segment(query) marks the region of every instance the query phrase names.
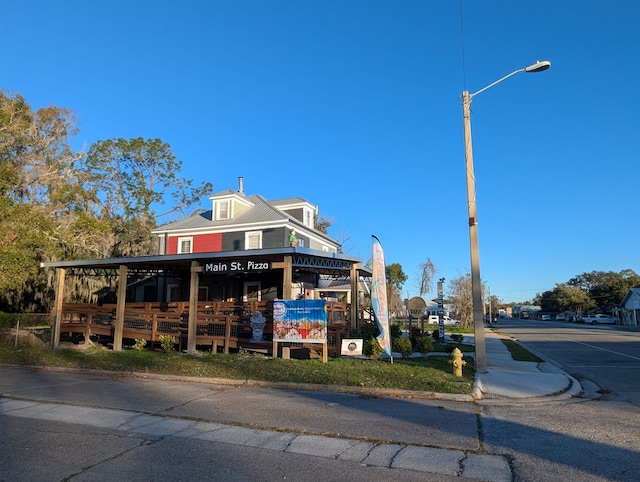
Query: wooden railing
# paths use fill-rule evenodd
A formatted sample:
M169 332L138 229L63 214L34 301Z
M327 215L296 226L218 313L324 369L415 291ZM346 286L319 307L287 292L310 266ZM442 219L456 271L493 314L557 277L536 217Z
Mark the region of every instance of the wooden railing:
M251 345L252 331L250 324L251 315L259 311L267 320L264 332L265 349L270 351L273 322L273 301L255 301L253 302L199 302L197 307L196 326L196 346L208 346L215 352L221 347L227 354L230 348L238 348ZM159 342L162 335L172 335L181 350L187 346L189 306L187 302L173 302L171 303L126 303L124 315L123 339L143 339L152 343ZM116 314L116 304L101 305L74 303L63 303L60 334L82 335L86 341L93 336L113 338ZM349 307L348 303L327 302L329 356L339 356L341 339L347 337L350 330L348 319Z

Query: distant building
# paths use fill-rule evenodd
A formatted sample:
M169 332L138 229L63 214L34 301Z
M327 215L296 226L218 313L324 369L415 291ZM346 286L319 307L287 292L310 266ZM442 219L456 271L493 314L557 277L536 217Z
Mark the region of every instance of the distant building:
M622 322L626 325L637 327L640 320L640 288L631 288L621 302L622 312Z

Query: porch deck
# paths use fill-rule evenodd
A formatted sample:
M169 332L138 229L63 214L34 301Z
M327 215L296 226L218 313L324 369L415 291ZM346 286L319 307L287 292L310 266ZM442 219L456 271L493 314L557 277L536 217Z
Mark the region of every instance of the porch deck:
M196 347L229 353L230 349L244 349L261 352L272 355L273 301L239 302L211 302L198 302L196 322ZM173 302L169 303L127 303L125 307L122 339L129 340L143 339L150 343L159 343L161 336L171 335L179 350L183 350L187 345L189 302ZM95 336L112 340L114 336L116 315L116 304L107 304L101 305L77 303L63 303L60 324L60 333L72 336L81 335L85 341ZM348 322L349 304L340 302L327 302L328 318L328 343L329 356L339 356L341 340L348 337L351 327ZM264 342L252 341L251 315L256 311L260 311L267 321L264 331Z

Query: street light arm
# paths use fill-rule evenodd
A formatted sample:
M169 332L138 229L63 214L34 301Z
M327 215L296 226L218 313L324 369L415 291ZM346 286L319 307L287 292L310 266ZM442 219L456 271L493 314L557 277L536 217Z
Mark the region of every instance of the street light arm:
M525 67L514 71L490 84L485 87L474 93L469 95L470 99L471 98L475 96L480 93L485 91L499 83L516 74L525 71Z
M534 64L527 67L516 70L499 79L485 87L474 93L469 95L469 101L476 95L488 89L512 76L516 74L521 72L532 73L541 72L550 68L552 62L544 60L546 61L538 61Z

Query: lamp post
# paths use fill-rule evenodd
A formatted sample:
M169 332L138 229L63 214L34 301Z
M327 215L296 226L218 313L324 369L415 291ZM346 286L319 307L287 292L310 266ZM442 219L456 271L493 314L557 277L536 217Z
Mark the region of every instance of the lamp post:
M483 305L479 261L479 249L478 244L476 199L471 130L470 107L473 97L514 75L521 72L531 73L540 72L548 69L552 63L548 61L539 61L534 64L514 71L472 94L465 90L462 94L466 167L468 213L470 244L472 295L475 345L475 369L477 373L486 373L486 357L483 316Z

